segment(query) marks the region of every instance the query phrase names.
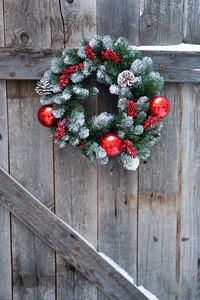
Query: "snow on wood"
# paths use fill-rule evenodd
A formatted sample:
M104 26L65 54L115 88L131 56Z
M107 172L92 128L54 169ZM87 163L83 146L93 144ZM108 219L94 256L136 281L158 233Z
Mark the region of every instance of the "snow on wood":
M133 277L129 274L115 262L108 256L104 253L102 252L98 252L98 254L102 257L111 265L112 265L116 272L118 272L124 277L138 288L149 300L158 300L158 298L149 291L147 290L142 286L137 287L134 283L134 281Z
M172 45L165 45L161 46L161 45L152 46L148 46L148 45L136 47L137 46L132 46L135 50L135 48L139 50L150 51L167 51L180 52L178 51L187 52L200 52L200 45L194 44L190 44L180 43L182 44Z

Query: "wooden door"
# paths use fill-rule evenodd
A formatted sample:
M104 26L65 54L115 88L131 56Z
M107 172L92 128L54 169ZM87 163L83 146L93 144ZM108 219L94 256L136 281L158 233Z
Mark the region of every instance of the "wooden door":
M139 170L135 172L126 171L116 164L105 166L92 165L85 162L76 150L69 148L60 151L52 142L49 131L38 124L37 111L40 106L39 100L34 91L37 79L42 71L35 66L35 60L30 60L26 48L35 53L36 61L45 59L50 50L34 52L36 48L57 50L62 48L78 46L82 37L92 38L96 34L109 34L115 37L124 36L134 45L161 45L185 43L199 43L198 13L200 9L199 1L192 0L153 0L149 1L143 0L50 0L0 0L0 46L6 48L1 64L0 99L0 165L43 202L50 209L80 232L100 251L104 252L132 275L137 284L141 284L163 300L195 300L200 298L199 273L199 250L200 246L199 213L199 174L200 156L199 143L200 139L199 122L200 107L199 103L199 75L191 77L187 56L182 58L187 64L181 70L180 75L167 73L170 63L180 68L179 62L174 54L163 54L163 61L154 66L166 75L167 82L162 93L171 101L171 112L165 121L160 142L153 148L151 158L146 161L141 162ZM0 207L0 300L17 299L99 300L107 298L73 268L41 241L12 216ZM101 89L98 101L91 99L86 110L91 114L105 110L110 111L115 109L114 105L108 104L108 91ZM12 57L18 58L22 51L25 58L22 64L5 64ZM147 55L152 55L152 51L147 51Z

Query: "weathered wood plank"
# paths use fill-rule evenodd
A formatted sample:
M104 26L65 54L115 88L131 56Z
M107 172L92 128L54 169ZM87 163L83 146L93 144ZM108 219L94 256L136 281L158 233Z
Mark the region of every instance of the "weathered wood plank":
M188 43L200 44L199 27L199 22L200 6L200 2L197 0L184 0L183 17L183 42Z
M15 79L19 80L24 79L24 80L37 79L41 78L43 73L50 68L50 62L53 57L61 54L62 50L52 49L40 49L18 48L0 48L0 79L11 79L11 80Z
M11 266L11 254L10 231L10 214L2 207L0 207L0 271L0 299L9 300L12 296L12 287ZM8 149L8 128L7 111L6 88L6 83L4 80L0 80L0 112L1 110L0 117L0 166L4 168L7 172L9 168ZM0 0L0 46L4 46L4 27L3 8L3 4L2 0Z
M139 36L138 32L139 28L139 18L140 20L139 13L140 5L139 1L135 0L127 0L123 1L117 0L106 0L106 6L104 0L97 0L97 32L102 35L108 34L116 38L123 36L128 38L133 45L138 45L139 41Z
M7 300L11 299L12 295L12 289L11 268L11 258L10 227L10 214L2 207L0 207L0 299L4 299ZM8 170L8 136L7 117L7 113L6 90L6 82L2 80L0 82L0 112L1 110L0 119L0 165L6 170Z
M170 100L171 108L170 114L164 121L164 127L162 131L162 140L152 148L151 156L147 161L141 162L139 173L139 209L138 248L138 282L156 294L159 299L166 300L175 299L176 291L176 207L176 203L178 196L178 168L179 146L178 140L179 138L179 124L180 120L179 111L181 103L180 96L180 85L168 84L162 93Z
M179 293L177 298L181 300L195 300L200 298L200 257L199 253L200 245L200 219L199 206L200 196L199 192L200 172L200 130L199 132L200 124L200 85L183 85L181 91L183 99L182 118L180 141L180 150L181 162L179 176L181 186L180 189L180 194L181 200L178 204L178 208L180 211L180 223L177 248L179 246L179 251L177 269L177 280L179 283Z
M158 1L152 0L140 0L141 4L140 31L140 45L159 45L178 44L182 42L182 36L183 8L185 0L162 0Z
M82 236L59 218L31 194L11 176L0 167L0 204L2 205L11 212L22 222L50 246L66 259L87 278L97 286L112 299L141 299L148 299L130 280L125 273L108 261L105 256L97 252L94 247L87 242Z
M8 102L9 134L10 166L10 173L32 192L35 196L40 196L40 200L50 209L54 210L53 189L53 174L52 170L53 166L52 157L52 142L47 131L41 126L37 120L37 112L40 105L37 97L34 92L35 82L27 81L19 81L17 85L15 81L10 81L8 85ZM46 297L53 300L55 296L55 260L53 251L50 249L35 236L21 223L14 217L12 219L12 246L13 268L13 287L14 299L23 299L23 297L30 299L43 299Z
M35 86L35 82L17 82L11 81L7 83L8 97L9 137L10 163L10 173L32 192L36 196L40 195L40 200L44 202L49 208L54 209L53 186L53 163L52 159L53 155L52 143L48 132L37 122L37 111L39 107L39 97L36 97L34 90ZM16 219L12 217L12 246L13 268L13 298L16 299L55 299L55 253L45 245ZM24 49L30 47L51 47L51 28L50 1L27 1L4 0L5 32L5 45L8 47L14 47ZM29 69L29 60L23 64Z
M89 164L81 156L79 152L69 147L65 149L61 150L55 144L55 192L56 214L69 224L86 238L96 247L97 241L97 176L96 165ZM92 0L77 0L75 1L61 1L61 11L65 35L65 42L67 47L75 47L79 45L82 38L92 38L96 33L96 10L95 6L96 2ZM97 291L96 287L86 280L82 275L59 256L57 256L57 299L62 300L66 298L77 300L95 300L97 297ZM93 98L86 102L85 108L87 116L96 114L96 99ZM63 39L61 35L60 40Z
M98 166L98 209L99 213L98 228L98 249L104 252L125 269L136 279L137 253L137 199L138 181L137 172L128 172L116 163L111 163L106 166ZM139 7L139 1L133 1L120 1L112 0L106 1L106 6L103 0L97 1L97 33L102 35L109 34L114 37L125 36L132 44L138 45ZM108 89L100 86L98 87L100 91L98 98L98 113L103 111L112 112L117 111L117 97L109 95ZM99 293L98 299L105 299L103 295Z
M25 79L23 80L40 79L43 73L50 68L50 62L53 57L61 55L62 49L37 49L21 48L23 49L15 48L0 48L0 79L15 80ZM166 82L200 82L200 51L167 51L163 50L159 51L150 49L151 50L140 50L143 56L148 55L152 57L154 62L154 70L159 72L164 78Z

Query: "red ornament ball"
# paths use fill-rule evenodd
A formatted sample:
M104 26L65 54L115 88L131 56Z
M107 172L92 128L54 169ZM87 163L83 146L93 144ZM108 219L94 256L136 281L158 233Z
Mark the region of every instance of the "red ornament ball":
M52 110L53 112L53 107L48 105L44 105L46 106L43 106L39 109L38 114L38 119L41 125L45 126L46 127L52 127L57 121L57 120L53 115Z
M122 150L122 141L116 134L108 133L101 138L101 142L100 142L102 147L107 153L108 157L113 157L118 155Z
M154 96L149 100L150 104L150 108L149 108L151 116L160 116L158 117L163 118L167 116L170 110L170 104L167 98L166 98L162 96Z

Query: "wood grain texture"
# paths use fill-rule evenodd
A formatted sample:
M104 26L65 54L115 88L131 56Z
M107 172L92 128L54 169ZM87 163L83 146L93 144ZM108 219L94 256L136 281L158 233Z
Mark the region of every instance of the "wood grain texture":
M183 42L186 43L196 44L200 44L199 28L200 24L199 18L200 10L200 2L197 0L184 0L183 20Z
M12 288L11 267L11 254L10 231L10 214L2 207L0 207L0 299L9 300L12 296ZM4 80L0 80L0 112L1 110L0 117L0 166L4 168L5 170L9 170L8 145L8 128L7 111L6 88L6 83ZM4 46L4 25L3 8L3 4L2 0L0 0L0 46Z
M27 81L28 82L19 81L17 85L15 81L10 81L8 85L8 105L9 127L10 172L16 178L36 196L40 196L40 200L49 208L54 210L53 191L53 175L52 170L53 166L52 159L52 142L47 131L41 126L37 120L37 112L40 105L34 91L35 82ZM13 295L14 299L54 299L55 295L55 264L53 251L51 250L18 221L13 216L12 221L12 246L13 268Z
M151 158L146 161L141 162L139 172L139 216L138 243L138 283L143 285L150 290L155 293L158 298L164 300L175 299L176 291L176 218L176 203L178 196L178 168L179 146L178 140L179 138L179 126L180 118L179 114L180 104L180 85L167 84L162 93L170 100L171 108L170 114L164 121L164 127L162 131L162 136L161 141L152 148L151 154Z
M4 0L4 7L5 29L5 42L7 47L44 47L51 46L51 28L50 23L51 19L50 10L50 1L46 0L44 1L38 0L32 1L28 1Z
M20 48L0 48L0 63L1 67L0 72L0 79L15 80L25 80L40 79L44 72L50 68L51 63L51 59L56 56L61 55L62 51L60 48L60 50L49 48L42 49Z
M35 82L27 81L12 81L7 83L8 96L9 134L10 166L10 173L17 179L35 195L40 196L40 200L49 208L54 209L53 185L53 154L52 143L47 130L41 126L37 120L37 112L40 105L39 100L34 91L35 86ZM12 246L13 268L13 299L46 299L55 300L55 253L44 244L17 220L13 216L12 221ZM32 1L12 1L4 0L4 6L5 28L5 45L8 47L24 48L33 47L51 47L51 29L50 0L40 1L41 0ZM23 63L30 70L28 60Z
M142 300L148 299L139 289L128 280L126 276L115 267L96 251L94 247L87 242L82 236L59 218L31 194L11 176L0 167L0 204L2 205L11 212L30 229L67 260L85 276L111 298L118 299L128 299Z
M60 0L61 6L60 6L63 23L63 27L65 34L65 43L67 47L75 47L80 45L81 39L86 38L92 38L96 33L96 0L80 0L70 1Z
M10 231L10 214L2 207L0 207L0 299L9 300L12 296L12 289L11 268L11 254ZM0 82L0 112L1 110L0 119L0 166L4 168L4 169L8 171L8 136L7 117L7 113L6 90L6 82L2 80Z
M138 45L139 39L138 31L139 29L139 7L140 3L136 0L122 0L124 1L116 0L107 0L105 5L105 0L97 0L97 30L98 34L102 34L104 35L108 34L116 38L123 36L128 38L130 42L134 45Z
M141 6L140 29L140 45L159 45L178 44L182 42L182 37L183 7L185 6L182 4L188 0L162 0L158 1L152 0L140 0Z
M55 192L56 214L78 231L96 247L97 241L97 176L96 165L88 164L77 150L71 148L70 146L65 149L61 150L55 144ZM63 21L63 29L65 33L65 42L67 47L74 47L79 46L82 38L92 38L96 32L96 11L95 6L96 2L92 0L77 0L72 3L65 1L61 1L60 9ZM89 282L76 270L62 259L61 257L57 256L57 300L63 300L67 297L71 300L95 300L97 296L97 289ZM90 98L85 105L85 109L87 116L95 115L96 111L96 98ZM92 84L97 84L94 82L89 82Z
M199 210L200 200L199 186L200 178L200 152L199 148L200 142L200 134L199 130L200 124L200 85L185 85L182 86L183 107L182 114L182 120L183 120L181 129L182 133L180 137L181 148L182 150L180 154L181 155L180 178L181 189L180 191L181 195L180 210L180 241L179 239L180 247L180 263L178 266L177 274L180 285L179 286L179 292L178 299L183 300L195 300L200 298L200 257L199 253L200 245L200 215Z
M1 66L0 71L0 79L14 80L21 80L40 79L43 73L50 68L51 59L55 56L61 55L62 51L61 49L47 49L11 48L0 48L0 62ZM180 52L171 51L141 50L142 55L152 57L154 64L154 70L160 73L164 78L166 82L200 82L200 52L194 52L178 51Z
M137 201L138 181L137 172L128 172L119 165L115 163L110 163L107 165L98 167L98 202L99 207L98 242L98 249L104 252L125 269L136 279L137 241ZM139 1L115 1L109 0L104 5L104 1L97 1L97 33L101 35L108 34L117 38L124 35L132 44L138 45L139 7ZM98 112L106 111L109 112L117 112L117 97L111 96L107 88L99 86L100 92L98 96ZM99 292L98 299L105 299L103 295Z

